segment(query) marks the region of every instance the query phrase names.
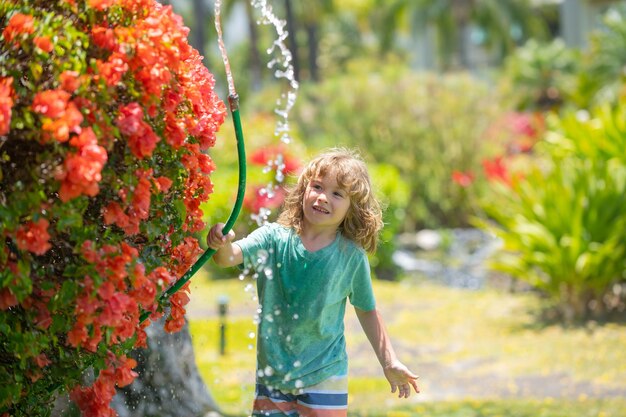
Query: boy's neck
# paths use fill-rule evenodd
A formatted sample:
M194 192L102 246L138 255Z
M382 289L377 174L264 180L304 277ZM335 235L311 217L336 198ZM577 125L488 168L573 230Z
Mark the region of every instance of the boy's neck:
M300 234L300 238L304 246L308 251L313 252L322 249L331 244L335 240L337 232L337 228L331 229L317 229L309 227L307 228L305 224L302 229Z

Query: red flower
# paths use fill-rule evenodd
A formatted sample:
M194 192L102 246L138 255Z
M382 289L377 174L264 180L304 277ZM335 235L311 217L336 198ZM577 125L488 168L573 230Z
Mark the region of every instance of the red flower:
M125 55L117 52L115 52L110 56L106 62L99 60L96 61L96 65L98 69L98 72L105 82L107 86L113 86L117 84L121 81L122 77L129 69Z
M172 185L173 181L167 177L163 176L154 179L156 184L159 191L163 192L167 192Z
M13 92L12 86L13 78L11 77L6 78L0 77L0 136L6 135L9 132L12 112L13 102L12 96Z
M36 364L41 368L46 367L46 366L51 364L52 363L43 352L41 354L35 357L34 359Z
M90 127L85 130L73 144L81 147L76 154L69 153L60 172L57 176L57 179L62 181L59 193L60 199L65 202L81 195L96 196L100 190L98 184L101 179L101 172L108 158L107 154L105 149L97 144L97 140Z
M285 190L281 187L274 188L269 195L266 187L256 186L252 192L248 192L244 200L244 207L252 213L258 214L261 208L266 208L271 209L279 207L283 203L285 196Z
M485 174L487 176L488 180L493 181L497 180L509 185L511 184L511 179L508 171L506 167L503 162L503 158L499 156L491 160L484 160L482 162Z
M31 221L28 222L17 229L16 236L17 245L20 249L24 249L36 254L37 255L43 255L51 248L51 244L49 242L50 236L48 232L49 223L47 219L41 218L36 223Z
M18 301L16 297L9 288L2 288L0 291L0 310L6 310L18 304Z
M115 368L115 377L118 387L123 387L129 385L139 375L131 369L137 366L137 363L134 359L123 356L118 359L122 362L121 366Z
M33 41L36 47L40 49L45 52L50 53L54 48L54 47L49 37L45 36L40 36L42 37L34 37Z
M80 85L80 81L78 77L78 72L74 71L67 70L60 73L59 80L61 84L61 88L67 92L72 93L77 90Z
M70 96L68 92L61 90L46 90L36 94L33 100L32 107L33 111L49 118L56 118L61 116L64 114L67 107Z
M250 163L262 166L271 166L277 168L281 168L281 170L284 174L288 174L296 172L300 168L301 164L299 160L287 152L285 146L281 145L262 148L254 152L250 157Z
M88 0L88 5L93 8L97 10L105 10L115 4L115 0Z
M130 136L128 140L129 146L132 152L136 157L141 159L146 157L150 157L156 147L156 145L160 140L159 136L157 136L149 125L145 124L145 128L142 134L138 134Z
M95 45L101 48L109 50L113 50L116 46L116 42L115 35L113 29L103 26L95 26L91 32L93 40Z
M471 171L465 172L458 171L454 170L452 174L452 179L454 182L462 187L467 187L471 185L474 180L474 175Z
M32 34L34 31L34 21L32 15L27 15L20 13L15 13L10 19L7 26L2 33L6 42L11 43L18 35L23 34Z

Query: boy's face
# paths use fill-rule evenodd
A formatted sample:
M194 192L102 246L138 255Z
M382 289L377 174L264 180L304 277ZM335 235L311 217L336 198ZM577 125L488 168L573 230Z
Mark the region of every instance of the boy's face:
M328 174L324 176L316 176L311 179L305 191L303 203L304 217L305 224L315 228L327 228L336 230L341 224L345 218L350 207L350 199L348 193L337 184L336 175Z

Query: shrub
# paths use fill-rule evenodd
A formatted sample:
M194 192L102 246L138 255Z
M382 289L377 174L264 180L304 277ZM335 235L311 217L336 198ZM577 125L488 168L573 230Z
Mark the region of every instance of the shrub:
M46 415L56 388L67 389L86 415L111 415L109 404L115 385L122 386L132 382L134 361L124 356L130 347L144 345L145 336L138 318L142 311L152 312L152 319L163 314L164 306L156 301L163 290L190 267L200 250L193 234L204 227L200 205L213 190L209 175L215 167L205 151L214 144L216 131L225 118L225 107L213 92L213 80L197 52L187 44L187 30L179 17L153 0L11 0L0 3L0 335L0 415ZM182 291L169 298L171 313L165 329L175 331L181 327L187 295ZM95 382L89 387L78 386L82 371L90 365L95 371Z
M549 43L541 43L531 38L524 46L519 48L506 59L503 76L511 81L516 108L523 110L545 110L558 109L568 97L568 91L572 90L575 85L575 75L579 68L580 58L576 51L569 49L561 39L556 39Z
M402 69L392 63L373 72L368 72L356 65L345 75L333 78L311 88L304 87L294 118L304 137L319 146L331 146L337 144L359 148L370 162L379 162L395 166L409 186L408 204L402 208L406 213L401 230L411 231L423 227L454 227L466 225L473 209L470 197L452 181L454 171L466 172L480 168L481 161L488 155L497 137L487 137L486 131L493 120L501 114L498 97L485 83L465 74L438 76L431 74L418 74Z
M626 276L626 215L623 208L626 203L626 162L623 152L626 135L626 106L622 104L615 108L605 107L596 109L589 115L579 112L568 111L559 119L554 116L554 126L544 142L539 145L538 158L524 178L512 181L510 187L497 187L483 200L483 208L494 223L482 222L482 226L498 235L504 243L503 251L494 258L493 266L531 284L546 294L556 305L562 317L568 321L593 317L605 317L610 311L618 311L623 308L619 289Z

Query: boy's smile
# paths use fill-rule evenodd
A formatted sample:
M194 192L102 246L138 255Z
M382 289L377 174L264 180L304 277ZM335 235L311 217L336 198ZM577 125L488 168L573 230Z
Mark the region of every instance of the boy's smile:
M311 179L305 191L303 200L304 218L305 224L316 229L328 229L334 231L340 226L347 214L350 207L350 199L348 193L344 189L340 187L334 175L327 175L323 177L318 176Z

